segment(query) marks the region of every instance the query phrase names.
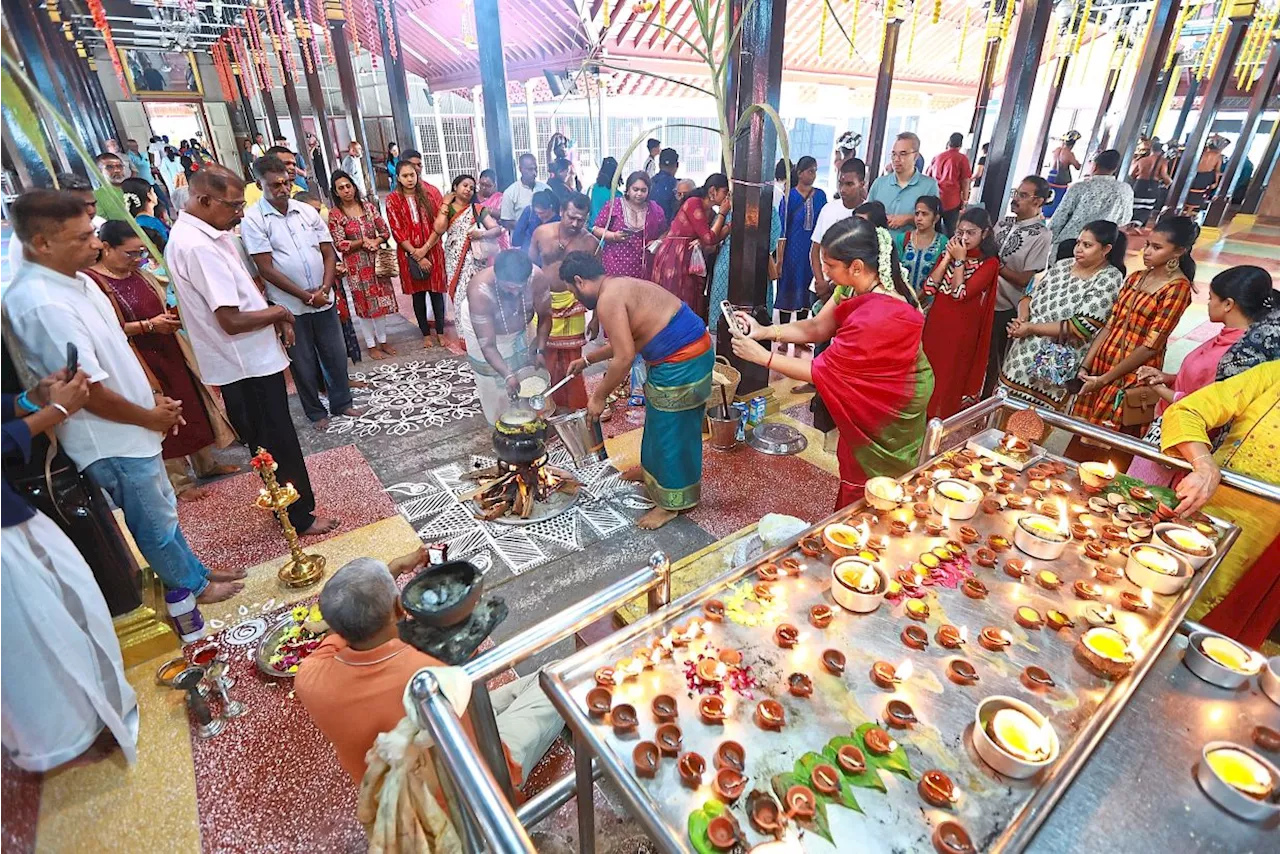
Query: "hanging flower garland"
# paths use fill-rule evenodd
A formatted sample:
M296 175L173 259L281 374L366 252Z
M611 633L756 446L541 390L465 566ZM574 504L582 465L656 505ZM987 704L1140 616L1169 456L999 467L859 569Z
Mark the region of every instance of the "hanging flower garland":
M227 39L232 51L233 60L235 64L233 67L233 77L234 75L234 68L239 67L241 77L249 73L249 67L246 59L244 46L241 41L241 34L239 28L233 28L227 32Z
M1198 0L1194 5L1183 4L1173 32L1180 34L1187 20L1198 14L1205 0ZM1172 70L1178 51L1178 38L1173 38L1170 44L1164 67L1166 71Z
M1085 33L1088 26L1092 0L1085 0L1083 10L1078 27L1072 52L1074 54L1078 54L1082 45Z
M853 10L849 36L849 50L848 55L850 59L854 56L860 7L861 0L854 0L854 6Z
M86 0L87 6L97 28L103 36L105 50L108 54L123 94L127 97L129 92L127 81L119 53L114 41L113 34L104 9L101 0Z
M211 53L222 91L225 100L230 101L236 97L234 78L230 66L224 42L220 39L212 45Z
M963 61L965 44L969 27L970 11L966 4L964 11L959 42L959 48L956 63L958 67L962 65Z
M360 30L355 15L354 8L352 0L342 0L343 15L345 20L345 27L353 54L357 54L361 51Z
M290 43L289 32L287 28L283 0L269 0L268 11L268 16L273 36L274 45L281 59L283 68L288 70L290 77L296 77L297 69L293 51Z
M389 0L381 0L382 4L384 25L386 30L388 55L393 62L398 60L398 34L395 28L395 21ZM473 12L467 20L474 31L474 16ZM375 2L375 0L365 0L365 2Z
M931 23L936 25L940 22L942 10L942 0L935 0L932 14Z
M330 67L336 66L336 60L332 38L329 37L322 0L309 0L310 10L310 16L313 22L313 42L324 36L326 56ZM318 49L316 59L318 66L319 58Z
M606 31L610 27L611 21L611 7L612 3L608 0L604 0L602 4L603 20L603 27Z
M912 3L912 15L908 43L908 49L906 59L907 64L910 65L912 59L914 43L920 6L919 2Z
M888 28L891 22L897 19L897 4L898 0L885 0L884 15L881 32L880 47L878 54L880 62L883 63L884 57L885 45L887 38Z
M822 5L821 10L820 27L817 54L819 58L822 58L824 53L825 35L828 13L828 7L827 0L820 0Z

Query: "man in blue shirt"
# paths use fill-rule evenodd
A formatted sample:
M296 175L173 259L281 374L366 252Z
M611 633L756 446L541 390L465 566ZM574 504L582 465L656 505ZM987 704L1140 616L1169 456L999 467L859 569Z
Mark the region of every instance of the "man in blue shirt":
M663 210L668 224L672 221L677 210L676 188L678 183L675 174L679 165L678 153L673 148L666 148L661 151L659 158L659 172L653 177L650 199L658 204Z
M890 154L893 171L876 179L871 187L867 200L880 202L884 204L890 229L897 235L904 235L914 222L914 210L917 199L924 195L939 195L939 188L935 179L924 174L917 167L920 142L917 134L905 132L897 135Z

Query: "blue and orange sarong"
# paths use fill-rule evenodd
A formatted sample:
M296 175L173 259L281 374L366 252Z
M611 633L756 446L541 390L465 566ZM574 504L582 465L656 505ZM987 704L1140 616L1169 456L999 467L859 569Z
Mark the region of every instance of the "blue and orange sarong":
M714 356L706 325L688 306L683 305L664 328L640 352L648 368L648 379L644 386L646 415L641 448L641 465L649 495L660 508L673 511L690 509L700 502L702 467L702 424L706 402L710 396Z

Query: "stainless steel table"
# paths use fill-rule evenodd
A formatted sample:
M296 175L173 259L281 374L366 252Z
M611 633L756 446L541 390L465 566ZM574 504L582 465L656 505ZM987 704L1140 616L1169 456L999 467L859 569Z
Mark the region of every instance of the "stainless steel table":
M1120 851L1177 854L1184 852L1255 852L1280 850L1280 833L1274 824L1247 823L1220 808L1202 792L1193 775L1205 742L1222 739L1252 747L1251 732L1259 723L1280 729L1280 709L1258 689L1256 679L1238 691L1223 690L1198 678L1181 662L1188 638L1179 634L1167 645L1136 692L1032 840L1030 852Z

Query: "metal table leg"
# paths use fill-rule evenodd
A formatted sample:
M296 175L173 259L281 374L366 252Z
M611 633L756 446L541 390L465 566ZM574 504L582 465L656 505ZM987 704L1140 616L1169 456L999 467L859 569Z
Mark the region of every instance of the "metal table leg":
M577 797L579 848L580 854L596 854L594 787L592 764L593 752L587 740L575 728L573 735Z

